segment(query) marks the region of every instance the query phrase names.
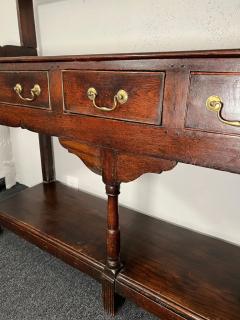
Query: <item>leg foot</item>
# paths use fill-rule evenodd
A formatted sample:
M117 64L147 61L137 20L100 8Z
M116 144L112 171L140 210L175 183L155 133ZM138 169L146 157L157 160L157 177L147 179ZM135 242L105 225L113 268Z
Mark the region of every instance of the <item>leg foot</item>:
M3 231L3 229L0 224L0 235Z
M115 278L114 274L110 274L107 272L103 274L102 285L102 293L104 310L105 310L108 315L114 316L119 308L121 307L125 300L124 298L115 293Z

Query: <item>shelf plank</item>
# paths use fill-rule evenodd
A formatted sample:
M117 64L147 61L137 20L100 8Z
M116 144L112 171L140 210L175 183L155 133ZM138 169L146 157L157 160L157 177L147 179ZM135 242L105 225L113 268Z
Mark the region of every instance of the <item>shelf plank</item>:
M105 233L106 219L104 213L106 209L105 201L77 191L58 182L54 182L47 184L41 184L18 193L13 197L7 200L0 202L0 224L6 227L42 248L81 270L100 280L105 260Z
M18 46L7 45L5 46L0 46L0 57L7 57L30 56L35 56L37 52L35 48L30 47Z
M191 319L234 320L239 319L240 309L240 247L161 221L126 208L120 207L120 216L122 247L121 257L125 265L124 269L118 274L116 288L117 292L135 301L135 302L165 319ZM41 184L23 191L13 197L0 203L0 224L12 230L47 251L55 255L84 272L100 280L104 266L105 258L106 201L85 193L77 191L58 182L47 184Z
M5 58L1 58L0 62L63 62L91 61L125 60L151 59L171 59L194 58L240 58L240 49L229 49L227 50L211 50L189 51L163 52L157 52L135 53L121 53L103 54L81 55L52 56L42 56L34 57L34 55L31 57Z
M125 266L117 280L117 288L119 293L136 301L147 309L149 299L156 304L160 303L163 307L150 306L149 310L160 316L166 308L174 312L184 319L236 320L240 318L240 251L239 247L223 241L143 215L132 212L128 219L128 224L122 223L121 228L123 241L122 256ZM142 294L147 299L141 299ZM169 314L167 319L172 319ZM127 218L123 214L122 219Z

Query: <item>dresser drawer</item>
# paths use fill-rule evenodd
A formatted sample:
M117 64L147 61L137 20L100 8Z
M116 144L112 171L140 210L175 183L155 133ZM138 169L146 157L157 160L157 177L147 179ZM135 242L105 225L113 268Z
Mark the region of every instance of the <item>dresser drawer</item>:
M18 72L0 72L0 103L22 106L41 108L45 108L46 109L50 108L49 95L49 88L48 73L44 71L22 71Z
M63 71L62 76L63 82L64 108L65 112L96 116L151 124L160 125L161 121L164 80L165 74L162 72L125 72L103 71Z
M191 74L189 92L187 103L187 110L185 127L199 129L210 132L229 133L240 134L240 73L204 73L196 72Z

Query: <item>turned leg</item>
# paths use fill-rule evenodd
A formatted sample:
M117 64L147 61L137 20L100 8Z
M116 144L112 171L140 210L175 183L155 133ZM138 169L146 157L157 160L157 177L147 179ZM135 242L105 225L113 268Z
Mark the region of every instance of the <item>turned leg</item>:
M106 192L108 196L107 220L107 265L111 270L115 270L119 269L120 265L120 233L119 226L118 203L118 196L120 192L119 191L119 185L106 185Z
M103 297L103 303L105 311L110 315L114 315L117 307L123 302L121 297L115 293L115 279L117 274L121 268L120 257L120 233L119 226L118 205L119 185L106 185L106 192L108 196L107 221L107 257L106 266L103 275L102 283Z

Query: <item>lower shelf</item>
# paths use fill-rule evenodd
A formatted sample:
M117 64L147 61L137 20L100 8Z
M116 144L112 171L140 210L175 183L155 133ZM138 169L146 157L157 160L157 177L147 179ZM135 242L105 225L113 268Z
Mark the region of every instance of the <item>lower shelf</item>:
M235 320L240 319L240 248L222 241L211 238L138 213L121 207L120 213L122 248L121 256L125 266L123 270L117 275L116 289L117 293L130 298L143 307L165 319L194 319ZM41 184L18 193L13 197L0 203L0 224L8 228L47 251L53 254L82 271L100 280L104 266L105 258L106 202L101 199L65 186L60 182L48 184Z
M7 200L0 202L0 224L11 230L37 245L41 248L51 253L84 272L99 280L103 271L105 259L105 245L104 241L106 232L106 206L105 201L85 193L79 192L58 182L47 184L40 184L34 187L23 190Z

